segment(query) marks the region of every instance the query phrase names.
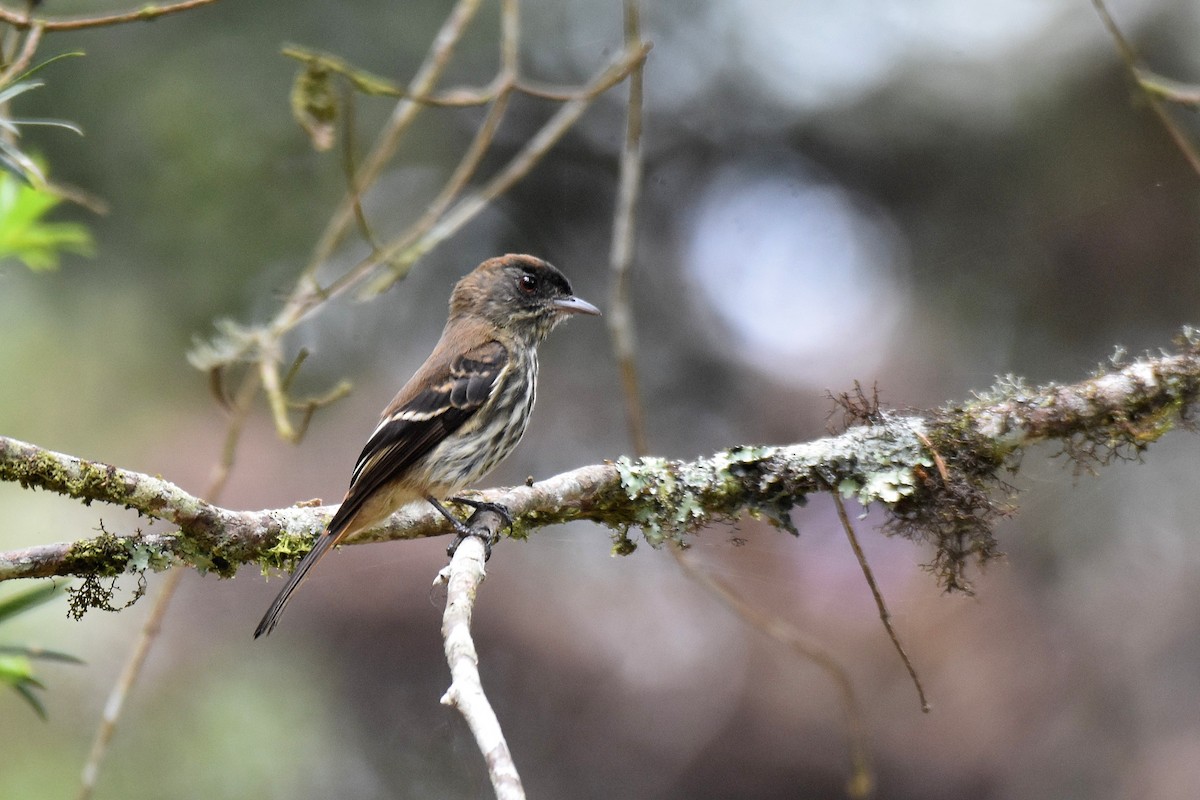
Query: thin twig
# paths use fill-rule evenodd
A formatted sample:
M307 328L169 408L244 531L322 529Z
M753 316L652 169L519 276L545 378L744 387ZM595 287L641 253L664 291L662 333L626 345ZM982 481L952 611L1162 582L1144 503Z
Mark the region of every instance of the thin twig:
M1093 0L1093 4L1104 25L1112 37L1122 59L1143 92L1147 103L1166 129L1169 135L1196 174L1200 176L1200 156L1187 137L1171 116L1169 111L1156 93L1147 89L1141 81L1139 61L1136 51L1117 25L1107 8L1103 0Z
M621 376L627 421L635 455L644 455L648 450L644 413L640 397L636 364L636 338L630 298L630 277L636 238L635 225L642 176L643 78L644 62L638 62L629 74L626 132L620 160L619 179L610 253L610 269L612 273L612 288L609 313L606 318ZM640 15L637 0L624 0L626 48L632 50L641 46Z
M434 585L446 584L447 598L442 627L445 653L452 677L452 684L441 699L443 704L457 709L465 719L485 760L492 785L498 800L524 800L525 795L517 769L497 718L484 692L478 666L479 659L471 633L472 612L480 585L485 577L485 545L479 536L470 536L460 541L448 566L439 573ZM466 523L474 530L482 530L488 537L503 524L498 513L481 509Z
M407 87L406 94L410 96L424 96L431 92L447 66L455 48L478 10L481 0L459 0L435 37L425 60ZM396 151L404 135L424 106L406 96L397 103L387 124L377 137L359 172L358 185L364 187L373 184ZM327 261L343 238L353 220L354 194L348 192L326 226L315 248L304 274L310 277ZM298 306L290 316L307 311L308 298L303 293L289 304Z
M449 179L421 216L399 239L388 246L380 261L385 261L409 247L427 233L461 194L482 162L506 113L517 73L518 64L519 30L518 6L515 0L504 0L501 7L502 27L500 54L501 68L494 83L495 87L490 93L491 107ZM392 280L405 274L416 258L392 264Z
M519 5L518 0L501 0L500 9L501 34L500 41L500 74L506 79L515 80L519 68L520 28Z
M298 60L313 68L341 75L355 90L371 96L382 96L408 100L427 106L442 108L466 108L485 105L494 100L499 88L497 80L493 79L489 85L481 87L460 86L429 94L414 94L405 88L351 64L339 56L289 44L280 51L282 55ZM527 78L521 78L512 82L511 90L536 98L559 102L564 102L582 97L586 92L576 86L563 86Z
M357 90L371 96L407 97L404 89L384 78L352 65L342 58L332 54L294 45L286 45L281 50L281 55L298 60L307 66L310 71L329 72L342 76Z
M89 800L94 791L99 772L129 693L139 677L145 662L161 630L162 621L185 573L184 569L176 567L169 571L162 584L147 618L116 682L111 689L82 771L77 800ZM228 425L222 453L212 474L205 495L212 501L216 501L227 482L236 452L236 445L253 399L257 392L257 377L250 373L244 380L235 400L233 412Z
M891 617L851 523L842 500L835 487L830 490L838 516L876 603L881 620L917 691L922 711L928 713L930 709L923 686L908 655L905 650L891 622Z
M347 186L347 190L352 200L352 207L359 234L374 252L378 252L380 247L372 231L362 206L362 196L363 188L358 176L355 154L356 133L355 122L355 106L353 93L348 87L343 91L342 114L343 125L342 136L342 167Z
M523 178L570 129L601 94L624 79L635 66L643 61L651 46L647 44L635 51L622 53L599 75L588 84L583 96L564 104L501 170L476 191L464 197L448 210L429 232L410 245L403 238L390 248L386 255L389 270L367 285L363 292L364 296L374 296L385 290L406 273L408 267L420 257L454 234L498 197ZM355 284L376 267L375 259L370 259L361 263L327 288L331 294L337 294Z
M586 91L577 87L556 85L529 79L523 78L514 83L514 90L530 97L556 102L566 102L586 96Z
M0 6L0 21L19 29L25 29L41 26L47 31L64 31L109 26L134 22L151 21L167 15L184 12L216 2L218 0L182 0L181 2L165 5L150 5L131 11L99 16L63 18L53 18L33 17L28 14Z
M1200 86L1179 81L1154 73L1139 67L1135 72L1139 85L1146 91L1174 103L1192 107L1200 105Z
M0 86L6 86L13 80L27 70L32 61L45 29L42 24L35 24L29 28L22 44L20 52L16 58L0 75Z
M288 412L288 400L281 387L277 361L272 358L263 356L258 363L259 371L263 390L266 394L276 429L281 438L294 443L298 441L295 430L291 424Z
M100 724L97 729L81 774L79 791L76 795L77 800L87 800L92 797L99 772L129 693L140 675L146 659L161 630L161 624L171 601L186 571L180 568L173 568L165 577L151 609L149 616L141 628L138 638L107 698Z

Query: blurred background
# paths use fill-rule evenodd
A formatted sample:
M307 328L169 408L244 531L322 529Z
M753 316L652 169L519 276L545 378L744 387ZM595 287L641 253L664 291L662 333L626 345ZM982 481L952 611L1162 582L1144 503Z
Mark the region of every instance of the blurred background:
M686 459L739 443L791 443L826 435L833 392L874 383L893 407L928 407L962 400L1009 372L1036 382L1078 380L1121 345L1133 353L1165 346L1183 323L1200 323L1200 182L1139 97L1092 5L1082 0L646 3L646 167L633 282L651 452ZM98 253L43 274L0 263L0 433L164 477L201 492L218 457L226 420L184 353L222 317L261 323L277 311L345 187L336 154L315 155L287 109L295 63L278 54L285 42L326 50L401 82L415 71L449 4L293 1L287 4L226 3L153 23L47 36L41 54L84 49L86 57L56 63L16 113L72 119L87 135L35 130L24 141L47 156L53 176L103 198L110 214L62 213L92 226ZM1193 798L1200 777L1200 555L1196 436L1178 430L1134 463L1077 476L1053 446L1027 454L1016 477L1021 511L997 531L1008 558L975 575L976 597L944 596L922 567L929 549L878 535L873 512L859 534L934 707L923 715L826 497L795 513L799 541L749 519L702 533L691 557L840 657L859 694L880 798ZM833 798L845 796L848 731L828 676L736 618L661 551L612 558L607 530L581 523L496 547L475 619L484 678L531 798ZM439 593L429 589L445 540L343 548L296 597L275 636L252 642L251 630L281 583L247 568L231 582L188 574L104 763L96 798L489 798L484 765L461 719L437 703L449 680L441 649ZM563 268L583 298L608 303L607 254L625 106L621 87L598 102L531 175L375 303L337 300L288 340L313 352L299 378L308 392L351 378L354 394L319 415L299 447L278 440L263 407L251 417L223 506L256 509L339 495L379 411L437 340L451 284L485 256L533 252ZM49 722L41 723L13 692L1 696L0 798L71 798L106 696L151 605L69 621L61 600L1 628L2 637L79 654L87 666L42 665ZM557 332L543 349L539 404L527 439L487 484L510 484L629 453L617 374L604 323L582 319ZM622 46L620 2L533 0L523 3L523 69L531 78L581 83ZM480 123L481 110L428 111L365 206L383 236L421 213ZM130 514L0 484L0 548L134 530ZM1113 0L1110 8L1155 71L1183 80L1200 79L1200 7L1187 0ZM495 70L496 12L485 7L442 85L486 83ZM486 166L501 165L555 109L552 103L516 100ZM389 100L359 98L357 127L364 142L392 108ZM48 3L47 13L89 13L121 3ZM353 242L337 253L330 273L366 252Z

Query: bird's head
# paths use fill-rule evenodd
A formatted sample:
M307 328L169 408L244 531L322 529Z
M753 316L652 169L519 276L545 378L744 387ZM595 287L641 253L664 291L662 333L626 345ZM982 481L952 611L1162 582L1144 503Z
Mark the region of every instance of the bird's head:
M458 282L453 291L450 303L450 318L465 316L481 318L498 327L536 342L544 338L559 322L574 314L600 315L600 311L592 304L575 296L567 279L559 270L544 260L528 255L509 254L487 260Z

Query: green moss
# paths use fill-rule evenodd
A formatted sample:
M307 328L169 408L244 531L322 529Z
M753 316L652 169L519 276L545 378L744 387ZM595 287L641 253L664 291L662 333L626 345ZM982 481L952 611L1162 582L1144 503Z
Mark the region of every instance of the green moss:
M612 542L611 554L614 556L625 556L630 555L637 550L637 544L628 537L628 526L615 531L612 537Z
M65 566L63 571L72 574L86 574L104 577L111 577L124 573L133 557L124 539L107 532L101 527L101 532L99 536L73 543L64 558Z
M294 569L297 562L312 549L315 537L306 533L292 533L285 530L279 533L274 544L269 548L263 551L258 560L263 575L268 576L270 569L275 569L290 572Z
M992 404L1014 399L1015 395L1001 399L994 395L994 387L985 397L964 406L943 408L929 424L926 434L935 452L957 452L968 448L974 455L974 461L996 467L1002 464L1013 451L1013 446L979 434L979 412Z
M532 532L542 527L547 523L542 520L542 514L535 510L532 510L514 519L511 526L507 530L507 536L512 539L522 541L527 541Z

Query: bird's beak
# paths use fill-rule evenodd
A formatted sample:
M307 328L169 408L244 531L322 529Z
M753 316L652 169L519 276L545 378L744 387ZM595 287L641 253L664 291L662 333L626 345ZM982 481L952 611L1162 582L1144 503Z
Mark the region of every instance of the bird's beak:
M553 303L555 307L560 313L567 314L582 314L600 316L601 312L596 306L580 298L573 296L569 296L555 299Z

